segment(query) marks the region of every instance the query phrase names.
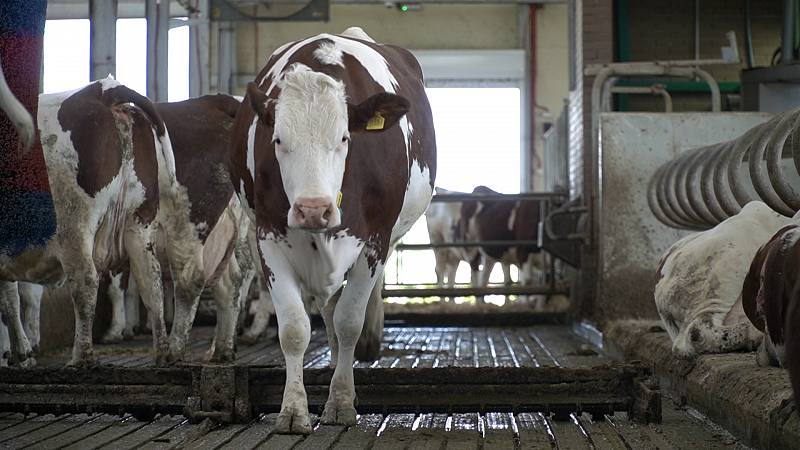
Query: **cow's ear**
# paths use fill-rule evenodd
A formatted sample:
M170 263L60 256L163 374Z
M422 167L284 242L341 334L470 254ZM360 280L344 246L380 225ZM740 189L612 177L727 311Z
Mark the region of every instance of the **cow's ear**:
M410 102L404 97L389 93L380 93L369 98L357 105L348 104L349 130L352 134L364 131L381 131L390 128L400 120L410 109Z
M269 98L267 96L264 92L260 91L255 83L251 81L247 85L247 97L249 98L250 104L253 109L257 114L262 122L269 127L274 127L274 119L273 115L267 106Z

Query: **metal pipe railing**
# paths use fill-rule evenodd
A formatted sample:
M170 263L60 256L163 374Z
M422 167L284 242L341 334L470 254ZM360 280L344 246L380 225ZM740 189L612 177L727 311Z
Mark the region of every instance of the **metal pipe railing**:
M746 203L758 199L785 216L793 216L800 208L800 193L789 182L782 161L792 157L794 170L800 175L800 142L796 143L796 136L800 135L800 108L779 114L769 120L752 128L737 139L686 151L655 171L648 186L648 205L658 220L670 227L695 230L707 229L738 213ZM747 164L749 179L758 198L753 198L748 191L740 170L743 164Z

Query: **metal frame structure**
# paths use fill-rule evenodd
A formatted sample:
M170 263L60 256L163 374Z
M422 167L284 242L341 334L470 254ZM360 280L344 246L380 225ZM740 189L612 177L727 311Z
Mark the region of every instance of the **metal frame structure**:
M548 232L545 226L538 224L531 224L539 227L539 239L535 241L484 241L430 244L398 244L395 250L399 252L406 251L421 251L435 248L448 247L487 247L494 246L507 247L523 245L540 247L551 254L549 267L550 283L548 287L534 286L472 287L445 288L431 287L423 287L419 284L408 285L402 284L384 285L392 287L383 289L383 297L453 297L495 295L566 295L570 293L566 290L557 288L555 281L555 259L558 255L551 251L545 243L554 241L554 233L549 230L550 239L545 239L543 234ZM554 205L566 202L566 194L552 193L526 193L522 194L497 194L483 195L461 194L435 195L431 202L450 202L514 200L520 201L529 200L542 200L541 209L542 224L548 221L546 219L555 209Z

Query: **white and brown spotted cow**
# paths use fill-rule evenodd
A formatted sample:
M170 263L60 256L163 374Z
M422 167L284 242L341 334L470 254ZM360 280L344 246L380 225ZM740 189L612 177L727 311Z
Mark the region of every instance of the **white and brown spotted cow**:
M712 229L690 235L674 243L662 257L656 273L655 300L659 314L673 342L672 350L675 357L688 360L698 354L727 352L743 349L753 350L761 341L762 335L747 318L742 302L743 286L746 275L759 248L769 240L777 230L786 225L791 220L775 212L762 202L753 201L747 204L738 214L727 219Z
M216 302L217 317L215 339L207 358L215 362L229 362L233 360L235 331L242 298L255 274L247 240L250 223L231 185L227 165L228 143L233 120L241 102L230 96L217 94L171 103L157 103L156 108L163 119L170 135L176 166L176 185L162 185L162 206L159 217L159 236L156 251L162 266L165 285L174 286L175 311L172 319L171 344L176 360L182 360L191 325L194 320L202 290L209 287ZM126 329L131 333L133 324L139 321L135 311L136 295L122 295L122 280L115 279L108 290L113 304L112 324L104 339L110 341L121 340ZM129 282L128 289L137 292L138 286ZM171 303L173 296L167 295L166 303ZM122 306L126 297L129 304ZM237 243L241 251L235 251Z
M540 219L541 202L537 200L518 201L514 200L471 200L463 203L461 211L461 226L463 235L471 242L486 241L536 241L538 237L538 226ZM480 286L487 286L492 269L499 261L502 265L505 285L511 285L510 266L515 265L519 267L520 284L531 287L536 282L543 283L541 275L543 269L541 248L536 245L523 245L514 247L500 246L479 246L480 258L472 260L473 284ZM478 186L473 191L474 196L500 194L484 186ZM536 309L543 309L544 297L538 295ZM483 297L478 296L477 300L479 304L483 303ZM478 270L482 262L483 268Z
M310 324L301 296L304 291L318 302L329 332L334 373L321 423L355 425L356 419L353 367L355 347L363 330L382 330L382 306L380 294L373 295L391 248L425 211L432 197L436 159L434 130L420 66L411 53L397 46L377 44L359 28L350 28L341 35L324 34L284 45L274 53L253 84L249 83L246 97L236 117L231 143L231 178L244 203L254 210L262 266L276 310L281 345L286 361L287 378L282 406L276 426L278 432L308 434L312 431L303 381L303 356L309 342ZM347 279L347 283L337 301L329 300ZM370 338L378 341L380 331Z
M154 251L159 201L159 177L174 178L174 163L171 146L162 120L150 101L109 77L74 91L40 96L38 122L57 220L57 235L45 247L32 249L18 258L0 263L0 304L4 316L11 317L9 325L12 350L21 361L31 354L31 348L20 321L17 281L24 281L46 285L58 285L66 279L74 304L76 327L71 364L93 364L92 326L99 282L98 273L119 269L128 263L140 285L146 306L160 319L152 323L156 364L163 364L172 359L163 318L161 270Z

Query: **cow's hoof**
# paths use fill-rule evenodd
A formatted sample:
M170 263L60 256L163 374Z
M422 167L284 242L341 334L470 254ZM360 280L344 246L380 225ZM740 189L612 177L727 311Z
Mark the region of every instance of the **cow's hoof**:
M37 363L34 357L31 356L23 360L19 361L19 366L24 368L28 368L36 366Z
M86 355L88 356L77 357L73 357L67 364L68 367L89 368L97 366L98 364L97 360L95 359L93 355Z
M238 337L237 338L237 343L247 346L251 346L257 343L259 338L256 334L255 336L251 334L245 333Z
M235 355L233 351L225 352L217 350L210 359L209 362L213 364L227 364L232 363L235 359Z
M100 339L100 343L105 344L111 344L118 343L123 341L123 336L122 334L114 333L109 333L105 335Z
M155 358L155 365L158 367L163 367L170 366L176 363L177 359L170 350L161 350L156 353Z
M275 427L275 432L281 434L296 434L309 435L312 431L312 426L310 416L307 414L300 414L296 415L289 412L281 412L277 419Z
M329 425L337 425L352 426L357 424L356 411L353 407L337 407L330 403L325 406L321 419L322 424Z
M356 344L354 355L355 359L362 362L374 361L380 358L381 344L379 339L359 339Z

